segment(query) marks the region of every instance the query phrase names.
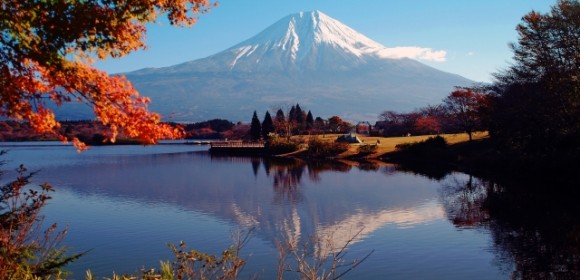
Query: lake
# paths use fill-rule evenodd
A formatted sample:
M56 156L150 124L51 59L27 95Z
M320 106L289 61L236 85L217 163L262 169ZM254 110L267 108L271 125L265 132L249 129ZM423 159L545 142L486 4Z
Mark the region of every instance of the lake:
M285 240L304 244L303 248L328 254L338 250L313 242L315 235L331 241L335 248L340 248L350 240L345 258L348 262L373 253L344 279L507 279L511 276L526 278L527 273L578 273L578 244L546 244L539 240L533 244L562 251L547 253L561 255L546 267L540 267L533 254L522 255L529 241L517 239L526 232L483 207L490 192L499 193L500 185L459 172L424 172L410 171L385 163L325 162L306 162L301 160L214 156L208 152L208 146L165 144L153 146L101 146L79 154L72 146L49 143L0 143L0 148L10 152L3 157L7 162L2 168L8 171L2 179L14 178L14 170L21 162L30 170L40 170L32 181L49 183L57 189L44 212L46 223L56 222L62 227L68 225L69 231L64 243L74 252L90 250L85 256L67 268L74 273L70 279L84 279L84 272L89 269L98 277L109 277L114 273L133 273L142 268L159 268L159 260L174 260L167 243L177 244L183 240L189 248L217 255L232 244L231 235L239 230L250 231L250 238L240 254L247 260L241 279L256 276L261 279L275 279L278 253L277 244ZM298 275L288 272L285 278L294 280Z

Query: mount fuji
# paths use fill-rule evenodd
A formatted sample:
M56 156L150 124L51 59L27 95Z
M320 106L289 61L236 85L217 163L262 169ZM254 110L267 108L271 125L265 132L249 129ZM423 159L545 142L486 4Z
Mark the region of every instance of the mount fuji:
M199 121L217 118L248 122L254 109L263 115L266 110L274 110L298 103L316 116L326 118L336 115L351 121L376 120L378 114L386 110L403 112L431 104L438 104L456 86L468 86L474 82L461 76L441 71L409 58L393 58L390 49L368 38L349 27L319 11L294 13L280 20L253 37L230 48L205 58L163 68L147 68L125 74L141 94L152 99L150 109L165 116L171 116L171 121Z

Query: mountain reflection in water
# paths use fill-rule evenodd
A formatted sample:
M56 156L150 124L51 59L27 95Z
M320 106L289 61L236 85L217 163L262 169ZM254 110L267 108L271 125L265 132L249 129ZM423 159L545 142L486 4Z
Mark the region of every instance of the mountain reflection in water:
M354 241L358 241L387 224L393 224L399 227L408 227L418 224L445 218L444 212L441 206L425 197L419 199L419 203L415 202L416 197L413 190L407 189L398 197L393 197L393 192L377 191L387 186L366 186L353 189L350 185L345 187L340 185L329 186L327 190L306 196L301 189L301 185L318 184L322 180L322 174L349 173L354 167L366 171L377 171L384 167L391 166L384 163L327 161L307 161L289 158L253 158L218 156L212 155L212 161L243 162L250 163L255 177L262 171L270 180L273 191L272 203L277 206L274 211L255 210L238 203L233 206L233 218L240 225L247 228L254 228L259 233L266 234L271 241L290 237L294 240L307 242L314 236L332 236L336 247L339 248L352 238L354 234L360 230ZM406 186L410 188L416 188L415 191L423 186Z
M275 277L276 243L285 240L306 244L314 237L331 236L335 249L349 241L353 259L376 249L374 254L348 276L355 279L392 278L496 279L500 278L533 279L552 278L575 279L579 276L579 208L577 195L562 191L545 191L564 186L538 182L498 182L474 177L439 166L406 167L379 162L321 161L305 161L298 159L212 156L201 147L185 146L159 147L97 147L79 155L71 147L10 147L8 170L21 163L42 171L35 177L39 182L48 181L58 189L46 212L47 220L71 224L67 244L79 250L94 249L71 268L78 278L89 267L101 277L115 272L131 272L143 266L158 266L158 261L171 258L164 244L185 239L193 249L218 253L229 245L227 228L252 228L255 236L247 249L249 257L247 271L265 279ZM311 244L320 254L325 249Z

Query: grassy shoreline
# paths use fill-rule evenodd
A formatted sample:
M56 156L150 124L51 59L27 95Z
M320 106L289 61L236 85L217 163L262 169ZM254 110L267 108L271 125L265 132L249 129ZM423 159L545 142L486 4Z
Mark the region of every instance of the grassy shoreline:
M390 153L395 152L397 145L408 143L417 143L437 135L428 135L395 137L366 136L357 134L358 138L363 142L360 144L351 144L348 150L333 157L336 159L379 159L383 158ZM308 135L294 136L292 140L303 143L307 143L309 139L314 137L321 141L330 143L335 141L338 136L343 134L327 134L325 135ZM448 144L453 144L464 143L469 141L468 135L465 133L461 133L457 134L440 134L441 137L445 138ZM363 145L376 145L377 147L375 151L369 154L360 155L358 148ZM477 132L472 136L475 141L488 138L489 136L487 132ZM288 156L296 156L300 154L295 153Z
M509 154L500 152L496 145L487 132L478 132L473 134L473 141L470 142L467 133L455 134L443 134L439 135L445 139L445 144L439 146L425 145L416 145L411 149L396 149L397 145L423 142L438 135L426 135L405 137L373 137L357 135L364 143L358 144L350 144L349 150L326 159L354 162L368 162L403 165L409 168L454 170L480 176L489 177L523 178L541 176L557 177L563 181L576 180L579 176L577 171L580 166L580 158L577 153L527 156L519 154ZM296 136L291 140L306 144L313 137L328 143L334 142L339 135L321 135L319 136ZM375 145L378 147L371 153L360 153L358 148L362 145ZM308 158L304 149L299 152L283 155L289 157Z

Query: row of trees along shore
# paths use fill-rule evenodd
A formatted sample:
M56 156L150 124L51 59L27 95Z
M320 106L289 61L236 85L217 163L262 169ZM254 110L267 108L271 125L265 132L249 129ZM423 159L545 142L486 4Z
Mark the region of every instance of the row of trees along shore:
M379 120L375 123L374 128L370 133L378 136L385 136L422 135L449 133L456 133L467 132L471 141L473 132L486 129L484 114L489 105L489 96L473 90L469 88L458 88L452 92L443 100L442 104L426 106L409 113L400 113L393 111L386 111L379 115Z
M320 117L314 118L310 110L306 112L297 104L292 106L286 114L280 107L276 112L275 117L272 117L269 111L266 112L262 122L261 123L256 111L254 111L250 125L249 135L251 140L256 141L262 139L267 139L274 134L287 137L292 135L334 133L344 133L348 132L352 129L353 125L337 116L333 116L326 120Z

